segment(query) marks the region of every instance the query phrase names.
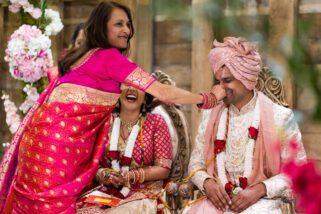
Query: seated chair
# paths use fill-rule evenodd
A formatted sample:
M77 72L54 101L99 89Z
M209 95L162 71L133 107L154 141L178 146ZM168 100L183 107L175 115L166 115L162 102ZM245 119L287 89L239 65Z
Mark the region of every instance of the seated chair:
M154 105L157 105L151 112L153 113L162 115L169 128L170 133L172 140L173 151L172 168L169 177L170 181L165 189L165 201L172 213L176 213L178 206L177 190L178 186L177 183L182 180L184 176L186 176L191 151L190 150L190 143L189 136L186 119L183 113L178 105L168 105L164 104L158 105L157 104L158 100L154 100ZM164 84L171 85L175 85L174 81L170 79L170 76L159 70L156 70L153 74L156 79L160 82Z
M276 103L284 106L289 107L285 100L284 94L284 90L280 80L272 74L272 72L266 67L264 67L261 73L260 73L257 86L256 85L257 90L261 91ZM195 201L202 196L202 194L192 182L186 181L179 184L178 189L178 209L182 210L186 206ZM281 197L283 202L282 205L282 214L295 214L294 204L294 200L291 192L285 192L283 196Z

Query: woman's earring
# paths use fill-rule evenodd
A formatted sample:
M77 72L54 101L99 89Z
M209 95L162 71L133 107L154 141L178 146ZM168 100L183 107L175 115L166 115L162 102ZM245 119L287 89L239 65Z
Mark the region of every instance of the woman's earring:
M120 112L120 104L119 99L115 105L114 112L114 113L119 114Z
M147 111L146 106L146 102L144 102L142 106L142 112L140 112L144 115L146 115Z

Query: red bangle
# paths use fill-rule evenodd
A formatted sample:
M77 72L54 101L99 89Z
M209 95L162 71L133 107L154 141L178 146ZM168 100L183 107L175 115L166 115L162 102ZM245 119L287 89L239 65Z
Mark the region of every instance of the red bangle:
M215 107L217 103L216 95L211 92L201 92L203 93L199 93L203 96L203 103L199 104L197 104L197 107L201 109L209 109Z

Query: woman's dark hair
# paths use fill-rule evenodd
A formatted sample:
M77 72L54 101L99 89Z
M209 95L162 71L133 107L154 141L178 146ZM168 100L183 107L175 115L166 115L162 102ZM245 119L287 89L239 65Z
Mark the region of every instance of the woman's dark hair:
M83 28L84 30L84 23L79 23L76 27L72 35L70 43L71 43L72 48L75 47L75 43L78 36L78 35Z
M153 103L154 97L151 95L147 93L145 93L144 102L141 106L140 111L140 113L144 116L148 115L146 114L149 113L150 113L154 107L152 103ZM113 113L118 114L120 114L121 105L120 100L121 99L118 99L116 107L114 109Z
M130 9L124 5L111 1L103 1L96 6L91 13L88 19L85 23L83 29L84 29L85 39L84 45L83 45L78 49L71 50L63 59L59 61L58 66L60 75L62 76L69 71L71 66L75 63L82 57L90 50L96 48L111 48L112 46L108 43L107 32L107 23L109 20L113 9L116 8L123 10L127 15L129 20L130 28L130 34L127 43L127 48L123 49L120 49L120 52L125 55L127 55L129 51L130 47L130 39L134 36L134 31Z

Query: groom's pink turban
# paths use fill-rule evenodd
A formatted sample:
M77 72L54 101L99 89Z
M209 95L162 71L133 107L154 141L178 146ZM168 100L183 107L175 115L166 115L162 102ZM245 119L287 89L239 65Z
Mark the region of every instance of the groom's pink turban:
M221 67L226 66L230 71L234 77L242 82L247 89L251 90L255 88L257 81L259 73L261 70L261 58L257 50L256 45L247 41L247 40L243 38L225 37L223 43L217 42L215 39L214 43L214 48L210 51L209 56L209 60L211 64L214 75Z

